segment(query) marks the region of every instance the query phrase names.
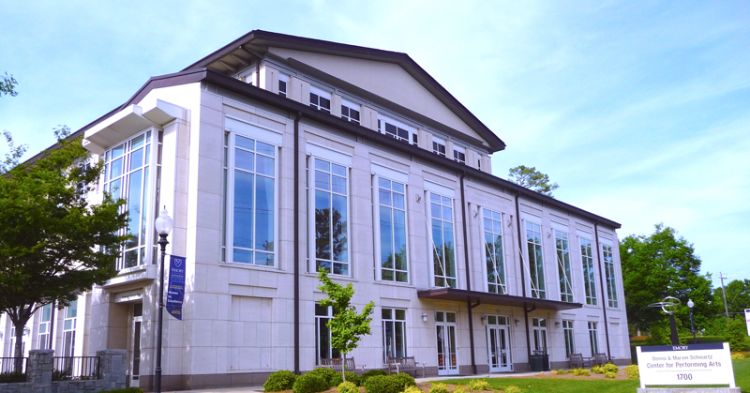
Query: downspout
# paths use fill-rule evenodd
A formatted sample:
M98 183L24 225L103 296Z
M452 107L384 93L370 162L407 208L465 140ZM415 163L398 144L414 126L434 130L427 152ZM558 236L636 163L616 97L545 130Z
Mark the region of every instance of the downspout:
M602 298L602 306L604 322L605 334L605 339L607 350L607 354L608 360L611 360L611 352L609 338L608 326L607 309L606 310L607 305L605 295L603 276L602 272L601 255L599 244L598 230L598 226L595 222L594 226L595 240L597 252L598 263L599 269L600 283Z
M524 263L522 256L523 254L523 246L521 238L522 234L521 233L520 210L519 203L519 194L515 193L515 209L516 217L517 239L519 250L519 260L522 289L522 296L526 298L525 284ZM529 332L528 316L529 310L524 304L525 335L527 350L528 361L530 365L531 350Z
M464 255L466 275L466 280L467 290L471 292L470 266L469 261L469 255L467 215L465 196L465 185L464 180L465 176L465 172L462 172L460 178L460 192L462 211L462 218L464 251ZM472 305L471 298L467 298L467 304L469 328L470 349L472 373L477 375L477 369L475 357L474 339L473 320L473 308L477 306L479 303Z
M300 270L299 265L300 261L300 251L299 247L300 241L299 229L300 212L299 199L300 186L299 169L300 165L299 160L300 144L299 125L301 113L297 112L294 119L294 142L293 153L294 155L293 204L293 227L294 233L293 237L294 247L294 258L293 262L294 266L293 273L293 300L294 305L293 314L294 325L293 332L294 358L294 370L295 374L300 374L300 275Z

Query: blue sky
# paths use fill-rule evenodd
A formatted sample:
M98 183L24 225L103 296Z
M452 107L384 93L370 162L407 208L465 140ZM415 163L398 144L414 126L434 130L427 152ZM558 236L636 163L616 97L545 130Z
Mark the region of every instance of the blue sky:
M750 1L705 2L597 1L554 2L514 1L221 1L87 1L2 1L0 36L0 73L9 72L19 81L18 97L0 97L0 129L11 130L18 142L29 145L28 157L53 143L52 128L63 123L76 130L123 102L151 76L175 72L254 28L408 53L507 143L507 149L493 156L494 173L505 178L508 168L521 164L536 166L560 185L555 197L622 223L621 236L651 233L658 222L673 227L694 245L706 272L726 274L730 280L750 277Z

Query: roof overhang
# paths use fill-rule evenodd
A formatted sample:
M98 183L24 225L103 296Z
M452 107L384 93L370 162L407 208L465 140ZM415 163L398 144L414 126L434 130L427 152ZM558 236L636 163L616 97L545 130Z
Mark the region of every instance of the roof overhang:
M148 107L131 104L103 119L86 130L84 134L83 145L87 150L100 155L105 149L123 141L129 137L149 127L159 127L177 118L184 119L187 111L179 106L157 99Z
M543 299L531 298L518 296L497 294L449 288L433 288L435 289L423 290L418 291L418 298L426 300L441 300L469 302L476 306L481 304L502 305L514 307L522 307L530 311L536 309L553 310L557 311L581 308L583 304L577 303L572 303Z

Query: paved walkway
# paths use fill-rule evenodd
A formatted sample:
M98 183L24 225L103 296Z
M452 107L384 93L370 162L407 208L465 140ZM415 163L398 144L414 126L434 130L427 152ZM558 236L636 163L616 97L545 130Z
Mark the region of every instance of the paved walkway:
M514 373L492 374L469 375L465 376L455 376L451 377L447 376L440 376L421 378L416 379L416 383L421 383L439 380L469 378L501 378L516 377L520 378L542 374L539 372L530 372L528 373ZM215 388L203 389L184 391L165 392L168 393L263 393L263 386L251 386L249 387Z

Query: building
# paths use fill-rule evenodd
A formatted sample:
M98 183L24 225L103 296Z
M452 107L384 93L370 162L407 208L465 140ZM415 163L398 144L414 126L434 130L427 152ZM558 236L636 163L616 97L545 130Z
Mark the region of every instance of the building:
M531 354L546 353L553 368L567 366L569 353L603 354L621 364L630 359L616 222L492 176L490 155L506 148L501 140L406 54L254 30L176 73L150 78L128 101L78 131L93 159L105 161L106 173L91 198L101 198L104 191L126 198L133 240L124 245L118 276L84 294L69 308L39 312L30 324L27 348L51 344L61 354L88 355L105 348L128 348L132 384L151 388L154 362L158 254L153 226L157 208L165 205L176 223L166 252L188 258L183 321L164 316L163 380L165 389L258 384L274 369L309 370L333 354L325 323L332 314L315 302L322 297L314 271L325 268L337 281L355 284L357 307L371 300L376 304L371 333L352 354L359 369L384 368L387 356L414 356L431 376L529 370ZM9 344L9 324L5 323L5 354Z

